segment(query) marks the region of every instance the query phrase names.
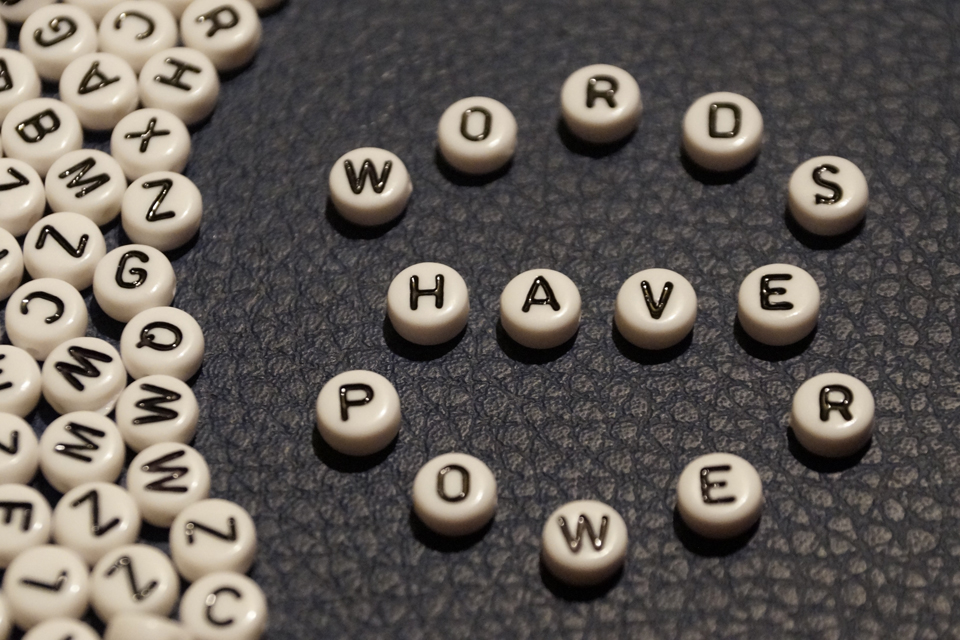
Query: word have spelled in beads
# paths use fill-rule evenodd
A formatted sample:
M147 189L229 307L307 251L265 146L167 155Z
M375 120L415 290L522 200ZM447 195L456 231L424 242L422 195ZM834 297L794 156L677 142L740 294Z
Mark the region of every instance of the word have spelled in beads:
M760 475L747 460L729 453L711 453L691 461L679 476L676 489L676 510L691 531L710 540L743 536L758 524L764 502ZM628 542L627 524L613 507L592 499L565 503L549 516L542 532L541 555L545 567L560 580L576 586L597 585L618 574L626 558ZM356 370L338 374L324 385L316 401L317 430L329 446L345 455L363 456L381 451L397 438L401 423L399 395L390 382L375 372ZM799 443L815 456L842 457L856 454L869 443L874 429L874 400L864 383L842 373L826 373L807 380L795 393L789 424ZM426 526L443 536L476 534L491 522L497 507L497 485L493 472L481 461L464 453L445 453L425 463L412 483L413 511ZM426 262L406 267L395 276L386 294L386 313L396 333L412 344L428 346L449 343L466 329L470 309L468 287L462 275L448 265ZM772 348L794 344L809 336L819 322L820 290L812 275L791 264L768 264L746 275L739 290L737 318L749 337ZM689 335L697 319L697 293L683 274L652 267L628 277L616 297L614 324L625 340L643 350L661 350L675 346ZM583 301L575 282L556 270L541 268L522 272L505 285L500 298L500 323L511 340L527 349L554 349L574 340L580 324ZM710 172L739 171L756 159L761 147L764 123L758 106L742 95L717 91L695 100L684 115L682 143L686 157ZM589 144L609 144L623 139L637 127L643 110L639 85L627 71L609 65L592 65L572 73L559 93L565 127ZM862 222L868 199L867 183L860 169L844 158L823 155L802 163L793 174L787 187L789 212L801 227L819 236L848 233ZM338 158L329 175L330 200L347 221L362 226L383 225L404 212L413 189L410 174L398 156L382 149L360 147ZM457 100L440 116L437 147L448 164L462 173L481 175L499 171L512 160L517 142L517 122L506 105L485 96Z
M6 299L5 326L11 345L0 346L0 564L4 571L0 596L0 640L18 626L29 640L98 640L96 631L80 619L90 609L104 623L106 640L140 639L257 640L264 631L268 606L261 590L245 573L251 568L257 548L254 521L242 506L210 497L211 473L201 453L190 446L200 417L197 400L188 384L199 372L205 349L202 327L189 313L173 307L178 278L166 253L186 246L198 233L203 212L202 193L183 172L191 153L191 129L209 118L220 96L220 75L249 65L261 42L260 12L274 8L283 0L24 0L0 3L0 39L6 42L6 22L20 23L19 50L0 49L0 164L0 299ZM89 316L81 291L91 289L100 310L124 326L118 346L86 335ZM37 437L25 418L36 408L42 395L59 416ZM142 523L169 529L170 557L140 539ZM101 228L119 218L130 242L109 252ZM85 131L110 131L109 153L83 147ZM54 508L31 484L38 472L61 497ZM123 471L127 447L135 453L122 487L116 483ZM59 99L41 96L43 80L59 88ZM179 621L170 620L179 600ZM181 596L181 578L191 584Z

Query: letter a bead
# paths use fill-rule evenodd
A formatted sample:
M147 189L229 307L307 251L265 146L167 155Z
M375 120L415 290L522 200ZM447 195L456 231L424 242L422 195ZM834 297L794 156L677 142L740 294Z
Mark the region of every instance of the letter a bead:
M522 273L510 281L503 291L500 300L501 324L508 335L519 344L528 348L543 349L558 347L573 337L579 328L581 312L581 300L579 292L573 281L561 273L547 269L536 269Z
M560 580L574 586L590 586L599 584L612 577L619 571L625 562L628 540L626 524L617 511L602 502L591 500L580 500L565 504L550 515L543 528L541 557L548 570Z
M317 427L320 434L330 447L344 454L358 456L370 455L383 449L397 436L400 427L401 415L399 396L390 381L378 374L370 371L356 370L339 374L326 383L319 393L316 405Z
M712 453L695 459L681 473L677 487L677 508L683 520L693 531L702 536L714 539L732 538L749 530L759 519L763 503L761 479L755 468L744 459L730 453Z

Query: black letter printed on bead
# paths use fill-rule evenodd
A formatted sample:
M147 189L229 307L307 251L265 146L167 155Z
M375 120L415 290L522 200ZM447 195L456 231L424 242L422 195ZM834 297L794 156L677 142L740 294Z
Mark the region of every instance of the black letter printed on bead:
M184 531L187 541L187 543L191 545L195 543L195 537L198 532L204 532L211 536L227 542L235 542L238 537L235 517L229 517L227 523L229 529L227 533L222 532L212 527L196 521L188 521L184 526Z
M35 299L42 299L55 305L56 311L44 319L46 324L52 324L61 318L65 310L65 306L62 300L58 297L52 294L42 291L36 291L28 294L21 300L20 309L22 315L27 315L29 312L29 304Z
M7 64L5 58L0 58L0 92L6 91L14 87L14 82L9 72L9 69Z
M173 185L173 181L169 179L162 179L154 181L146 182L142 184L142 189L150 189L160 187L160 191L148 210L146 217L147 222L158 221L174 217L176 214L172 211L159 212L160 207L170 191Z
M35 248L39 250L43 248L48 236L54 239L61 247L68 254L75 258L79 258L83 256L89 238L89 234L83 234L75 249L60 232L56 228L51 225L45 225L39 232Z
M96 489L92 489L71 503L71 508L76 508L85 502L89 502L91 507L90 531L96 537L101 537L121 523L120 518L114 518L102 524L100 518L100 507L99 494Z
M737 104L731 103L714 103L710 105L709 116L709 134L711 138L732 138L738 135L741 125L742 113L741 109ZM718 112L722 109L726 109L732 111L734 118L734 124L733 128L727 131L718 131L717 124Z
M481 141L487 138L491 132L492 122L492 115L489 110L478 106L466 109L462 114L460 131L463 137L471 141ZM471 134L468 128L470 117L474 113L479 113L484 117L482 131L478 134Z
M145 131L141 132L131 132L124 135L125 139L141 138L139 151L144 154L148 149L150 141L153 137L167 136L171 133L169 130L155 130L157 123L157 118L151 118Z
M34 506L31 502L0 501L0 511L3 515L3 522L6 526L12 523L15 512L19 510L23 512L23 517L21 523L21 531L28 531L32 523L32 513Z
M120 571L125 571L128 578L131 591L131 596L134 601L139 602L147 598L155 590L158 585L157 581L153 580L142 587L139 586L134 571L132 559L128 556L122 556L107 570L105 575L109 577Z
M170 351L177 348L180 344L183 338L182 331L176 326L170 323L159 321L155 321L144 326L140 333L140 338L135 348L140 348L147 347L154 350L161 351ZM169 343L158 342L153 333L155 329L162 329L170 332L173 336L173 341Z
M210 22L210 28L207 32L206 37L210 38L214 36L218 31L235 27L239 24L239 16L234 8L228 5L223 5L197 17L196 23ZM221 16L225 14L228 16L226 20L221 20Z
M850 404L854 401L852 392L848 387L841 385L827 385L822 388L819 396L820 402L820 417L821 421L825 422L829 420L829 415L831 411L838 411L844 419L848 421L853 419L853 416L849 409ZM839 401L833 401L828 397L833 391L843 395L843 399Z
M54 451L59 454L87 463L92 462L92 458L84 453L86 451L97 451L100 447L90 437L102 439L107 435L101 430L70 422L64 427L64 431L75 438L78 443L59 443L54 446Z
M700 483L703 502L706 504L721 504L734 502L736 498L732 496L717 498L712 497L710 493L711 489L722 488L728 484L723 480L714 482L709 479L709 474L715 472L727 472L731 470L730 465L722 465L720 466L705 467L700 470Z
M137 278L133 281L128 281L124 280L125 271L127 262L131 259L136 259L143 263L149 262L149 256L142 252L137 250L132 250L124 253L119 261L117 270L115 276L115 280L118 286L125 289L134 289L140 286L146 282L149 273L144 269L139 267L131 267L127 272Z
M85 95L94 92L104 87L119 81L120 77L109 78L99 70L99 61L95 60L83 78L78 88L78 94Z
M8 174L14 178L15 182L9 182L0 184L0 192L7 191L31 184L30 183L29 179L12 166L7 171Z
M523 313L529 312L532 304L543 305L548 305L555 311L560 311L560 304L556 299L552 290L547 280L542 276L537 276L534 281L526 297L525 302L522 308ZM536 294L539 289L542 289L545 296L544 298L536 298Z
M468 497L470 486L470 475L467 469L460 465L448 465L439 470L437 478L437 490L441 499L448 502L460 502ZM445 477L452 471L456 471L460 476L461 488L459 493L454 495L448 494L445 489Z
M40 46L46 48L53 46L60 43L74 35L77 30L77 26L74 20L66 16L61 16L53 18L48 22L49 26L55 35L49 39L44 38L43 29L36 29L34 33L34 40ZM61 25L65 26L65 29L61 29Z
M787 301L771 302L770 297L774 295L783 295L787 293L786 289L779 287L770 288L770 281L787 281L791 280L793 276L789 274L769 274L761 277L760 298L761 304L761 308L765 310L788 310L793 309L793 304Z
M186 72L201 73L202 69L185 62L172 58L166 58L165 63L175 66L176 70L171 77L159 75L154 76L154 81L185 91L189 91L194 88L181 80Z
M601 520L599 536L595 531L589 519L585 514L581 514L578 519L576 531L575 535L571 534L567 522L562 516L558 518L558 523L572 553L577 553L581 550L584 530L588 535L587 539L596 551L600 551L603 547L608 526L608 518L604 515Z
M661 318L672 292L674 285L670 282L666 282L662 290L658 301L654 301L653 294L649 283L645 280L641 282L641 287L646 304L652 318L657 320Z
M84 386L77 376L92 377L99 377L102 373L89 361L93 360L105 363L113 362L113 358L109 355L98 351L77 346L68 347L68 354L78 363L56 362L55 369L78 391L84 391Z
M96 160L90 157L60 173L57 177L62 180L67 178L73 175L72 179L65 185L69 188L83 187L75 194L76 199L82 198L110 181L110 176L104 173L87 178L85 178L86 174L96 165Z
M822 178L822 173L825 171L835 174L839 173L839 168L829 164L825 164L815 168L811 177L817 185L824 187L832 191L832 196L823 196L819 194L815 194L815 204L834 204L842 199L843 195L843 191L839 184Z
M158 395L143 398L135 403L135 407L153 414L140 416L132 421L134 425L144 425L176 419L179 415L178 411L158 405L175 402L182 397L179 393L151 384L140 384L141 390Z
M378 176L375 168L371 160L367 159L363 161L359 176L356 174L353 163L348 159L344 163L349 185L354 193L359 195L363 191L368 175L370 178L370 182L374 192L378 194L382 193L389 177L392 166L392 161L385 161L381 174Z
M374 393L371 386L364 384L350 384L341 386L339 390L341 417L342 421L346 421L349 419L348 412L349 407L367 405L374 397ZM365 394L362 399L349 400L348 394L353 391L361 391Z
M590 78L588 81L586 99L586 107L593 108L597 98L604 100L610 108L616 108L617 104L614 97L618 89L619 85L617 80L611 76L607 75L599 75ZM605 82L608 86L606 89L598 91L596 86L600 82Z
M47 109L19 123L16 127L17 132L24 141L28 143L37 143L43 140L47 134L57 131L62 123L56 113L51 109ZM50 122L49 126L44 125L44 118ZM34 129L32 135L29 130L30 128Z
M145 489L151 491L175 493L186 493L189 487L181 486L169 486L170 483L189 473L190 469L184 466L167 466L167 463L185 456L185 452L181 449L146 463L141 468L144 473L166 473L164 477L157 480L146 485Z
M441 310L443 306L444 290L444 277L441 273L435 276L435 289L419 289L419 278L415 275L411 276L410 283L410 310L417 310L419 297L424 296L433 296L435 299L435 307Z
M114 23L114 30L120 30L124 21L128 17L135 17L146 23L146 28L135 36L137 40L142 40L147 38L152 35L155 29L155 23L149 16L137 11L127 11L119 13Z
M212 624L219 627L231 626L234 622L234 618L215 618L213 614L213 608L221 594L226 593L233 595L236 599L240 599L243 595L238 591L231 587L222 587L209 594L205 600L206 607L205 614L208 621Z

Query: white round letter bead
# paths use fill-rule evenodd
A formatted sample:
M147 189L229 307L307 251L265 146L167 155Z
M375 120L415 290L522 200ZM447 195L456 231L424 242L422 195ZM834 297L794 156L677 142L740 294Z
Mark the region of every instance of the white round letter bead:
M234 503L220 499L208 499L196 503L183 510L171 524L169 536L171 556L178 571L186 580L193 582L205 575L220 571L230 571L238 573L246 573L253 563L256 551L256 534L254 522L246 510Z
M564 582L576 586L591 586L601 583L616 574L625 562L628 540L627 527L621 516L611 507L601 502L592 500L580 500L567 503L552 513L544 526L542 537L542 559L544 564L555 577Z
M103 556L96 564L90 576L91 604L98 617L107 623L119 613L145 613L166 616L171 613L179 595L180 581L171 562L164 553L154 547L143 544L133 544L114 549Z
M761 147L763 131L763 121L760 111L753 102L743 96L728 92L716 92L699 98L688 108L683 121L683 147L690 159L707 170L721 172L732 171L746 166L757 156Z
M0 138L4 152L7 156L24 161L29 165L43 178L54 161L67 152L81 148L83 135L81 124L75 113L63 102L49 98L38 98L20 103L11 109L0 128Z
M91 286L96 266L106 253L106 244L102 233L96 223L81 214L70 212L58 212L42 218L31 229L24 238L24 265L33 278L55 278L67 282L80 291Z
M51 82L58 82L64 70L75 59L86 54L96 52L98 45L97 28L92 18L80 8L64 4L48 5L38 10L25 20L20 31L19 43L21 52L33 62L40 77Z
M378 148L367 147L353 150L340 157L331 168L329 179L330 198L340 215L350 222L362 226L375 226L389 222L401 214L405 208L412 192L412 183L405 165L394 153Z
M0 227L0 300L6 299L19 287L23 277L24 267L22 251L15 237Z
M487 97L470 97L455 102L441 116L438 127L438 146L445 160L456 169L468 174L481 175L496 171L508 163L513 156L517 142L517 123L511 111L502 103Z
M0 484L25 484L30 482L35 476L39 463L39 455L37 438L32 428L23 418L9 413L0 413Z
M89 411L78 411L58 417L45 429L39 440L40 468L50 485L63 494L83 484L93 482L113 482L118 478L123 468L125 449L121 435L112 420L100 414Z
M40 623L23 636L23 640L101 640L95 630L87 624L81 621L68 618L56 618Z
M141 312L131 319L121 334L120 351L129 374L135 380L149 375L164 374L186 381L195 375L202 364L204 353L204 336L199 325L190 314L172 307L155 307Z
M28 549L46 544L50 540L51 530L51 509L45 497L33 488L22 484L2 484L0 488L0 502L11 505L3 510L3 518L0 518L0 567L8 567L10 563Z
M130 613L118 613L110 621L106 628L103 640L183 640L187 639L185 632L176 622L163 617L148 614Z
M41 378L40 369L34 357L21 348L9 345L0 345L0 412L11 414L22 418L28 415L38 404L41 393ZM9 482L0 473L0 483Z
M122 200L121 218L124 231L133 242L151 246L164 252L179 248L191 240L200 228L203 206L201 193L192 181L180 174L169 172L155 172L142 176L129 186Z
M821 156L809 160L800 165L791 176L788 189L789 208L794 218L801 227L814 234L827 236L838 235L853 229L863 219L868 200L868 186L864 175L856 165L846 159L834 156Z
M828 457L842 457L854 454L865 446L873 434L875 404L873 396L867 386L855 377L839 373L826 373L814 377L801 384L794 397L790 417L790 425L798 441L805 448L816 455Z
M75 287L61 280L53 278L40 278L26 283L14 292L6 303L5 320L7 335L13 345L22 349L39 362L46 360L52 350L65 341L84 336L88 322L88 314L85 302Z
M421 263L404 269L393 280L388 290L387 309L391 324L404 339L420 345L438 345L451 340L466 327L469 311L468 289L463 279L453 268L437 263Z
M263 634L267 619L267 604L263 592L253 580L241 574L229 572L219 572L205 576L191 585L184 594L180 606L180 622L196 640L258 640Z
M622 336L635 346L647 349L663 349L676 345L690 333L697 317L697 296L691 284L681 274L665 269L654 268L639 272L627 279L621 287L616 300L615 323Z
M121 322L129 322L135 315L147 309L172 304L176 289L176 276L169 260L163 253L149 246L133 244L121 246L107 254L98 264L94 277L93 289L95 297L102 310L111 317Z
M0 3L0 18L7 22L14 23L21 23L33 13L42 7L52 4L58 0L19 0L19 2L12 4Z
M211 60L218 71L225 72L241 68L252 60L259 46L262 34L261 23L256 9L246 0L194 0L183 13L180 20L181 36L185 45L203 53Z
M131 450L138 452L154 444L165 442L189 443L194 435L199 415L199 407L194 393L183 381L166 375L150 375L135 381L125 389L118 400L115 411L117 425L126 444Z
M23 161L11 158L0 158L0 227L17 237L24 235L42 217L47 203L43 180L33 168Z
M141 528L140 511L132 497L122 488L112 483L92 482L77 486L63 496L53 511L53 537L56 542L77 552L89 566L94 565L109 551L118 547L135 543Z
M119 353L107 342L99 338L82 337L69 340L57 346L50 354L44 363L41 374L44 397L54 410L61 414L77 411L90 411L105 415L111 411L126 385L127 374Z
M563 118L567 126L574 135L588 142L597 144L612 143L625 137L635 130L642 113L641 93L636 80L627 72L617 67L604 64L596 64L579 69L568 77L561 90L561 106Z
M361 370L354 370L337 375L325 384L318 395L316 407L318 431L330 447L344 454L358 456L370 455L383 449L397 436L400 427L401 413L399 396L390 381L377 373Z
M143 520L155 526L169 527L180 512L190 505L208 497L210 486L210 473L206 462L196 450L187 445L176 443L160 443L144 449L131 462L126 478L127 489L140 507Z
M546 349L560 346L572 338L578 330L581 314L581 298L576 285L565 275L549 269L534 269L514 277L503 290L500 300L500 315L503 328L512 339L521 345L529 348Z
M73 109L85 129L102 131L112 129L124 117L135 110L139 103L139 92L137 76L129 64L122 58L113 54L100 52L87 54L70 62L59 79L60 99Z
M10 85L0 93L0 120L4 119L13 107L23 102L40 97L42 88L40 79L32 62L24 55L18 51L10 49L0 49L0 60L6 67L6 81L3 86ZM0 14L6 6L0 2ZM27 0L20 0L20 4L25 4Z
M425 525L437 533L448 536L462 536L478 532L493 518L497 504L497 485L492 471L480 460L470 455L459 453L448 453L432 459L419 470L413 484L413 507L416 514Z
M820 301L820 290L812 276L801 268L784 264L772 264L755 270L747 276L740 287L738 299L738 318L745 332L759 342L773 346L782 346L792 344L806 337L815 327L818 320Z
M212 113L218 98L220 87L219 76L212 62L202 53L194 49L181 47L164 50L155 54L144 64L139 77L140 95L141 101L145 107L163 109L175 115L188 125L196 124Z
M89 218L98 226L107 224L119 215L127 183L123 170L114 158L102 151L81 149L65 154L51 165L45 180L45 191L47 200L53 212L74 212Z
M160 109L140 109L127 116L118 123L111 136L110 146L111 154L119 163L128 179L132 181L152 172L162 171L181 172L186 165L190 154L191 144L190 134L182 120L167 111Z
M79 618L87 611L89 596L89 575L87 567L77 553L59 545L41 545L24 551L10 563L3 578L3 591L7 598L15 625L27 631L43 621L59 618Z
M759 520L763 502L761 480L755 468L747 461L735 455L726 453L714 453L699 457L690 463L680 475L677 488L677 507L684 522L696 533L707 538L718 539L732 538L749 530Z
M178 26L175 18L165 6L152 0L127 0L116 5L106 13L99 27L99 46L102 51L116 55L128 62L135 73L139 74L143 66L150 57L159 52L176 46L178 37Z

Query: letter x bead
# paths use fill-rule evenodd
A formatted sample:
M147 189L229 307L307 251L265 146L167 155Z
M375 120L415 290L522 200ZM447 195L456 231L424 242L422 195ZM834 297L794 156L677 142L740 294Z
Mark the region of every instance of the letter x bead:
M834 372L818 375L804 382L797 391L793 400L790 418L790 425L797 439L804 448L817 455L828 457L841 457L851 455L863 449L873 434L875 404L873 395L865 384L853 376Z
M740 287L738 299L738 320L748 335L762 343L773 346L782 346L796 343L812 332L818 321L820 302L820 293L818 285L811 275L799 267L783 264L772 264L755 270L746 277Z
M392 442L399 432L401 417L399 396L390 381L378 374L370 371L356 370L339 374L325 384L318 395L316 406L317 427L320 434L330 447L344 454L358 456L370 455L383 449Z
M162 171L181 172L187 164L191 148L190 134L184 122L172 113L161 109L140 109L132 113L119 122L111 135L110 152L119 163L128 179L132 181L152 172ZM150 0L139 0L145 2Z
M627 527L621 516L611 507L601 502L592 500L581 500L567 503L552 513L545 524L542 535L542 550L541 557L548 570L561 581L576 586L589 586L599 584L612 577L619 571L625 562L628 543Z
M561 90L561 108L564 121L572 133L585 141L597 144L612 143L625 137L635 130L642 113L641 93L636 80L627 72L617 67L604 64L596 64L579 69L568 77Z
M763 503L762 486L759 475L753 466L744 459L730 453L713 453L694 459L681 473L677 487L677 508L683 520L693 531L702 536L715 539L732 538L749 530L760 518Z

